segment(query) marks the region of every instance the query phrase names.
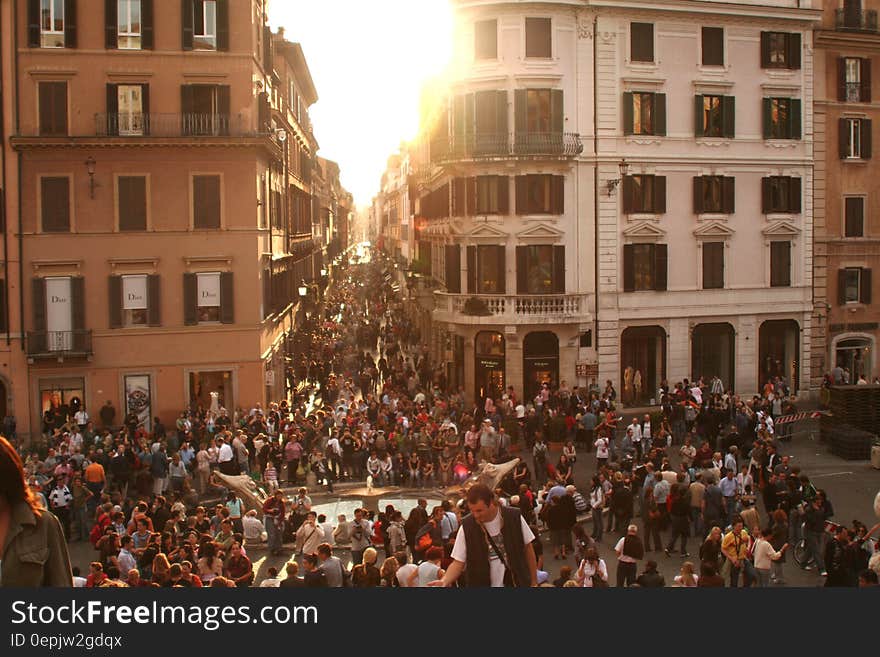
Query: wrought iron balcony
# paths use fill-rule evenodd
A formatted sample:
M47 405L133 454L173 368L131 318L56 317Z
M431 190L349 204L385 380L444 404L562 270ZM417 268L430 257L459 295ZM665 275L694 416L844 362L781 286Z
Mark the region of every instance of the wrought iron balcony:
M69 331L28 331L26 340L27 353L30 358L55 358L64 359L88 357L93 354L91 329Z
M435 162L478 159L501 158L524 156L571 158L581 153L583 149L579 135L574 133L552 132L542 133L528 132L516 133L481 133L462 135L454 135L444 139L434 139L431 144L431 160Z
M241 115L185 113L181 114L151 113L114 114L95 114L95 132L96 136L119 137L192 137L253 136L258 133L254 130L248 130Z
M842 8L837 8L835 14L835 29L839 30L873 32L878 32L878 14L877 10L863 10L855 11Z
M443 315L443 321L481 323L509 322L514 323L547 323L578 320L589 314L587 296L580 294L518 295L486 295L458 294L435 291L435 313Z

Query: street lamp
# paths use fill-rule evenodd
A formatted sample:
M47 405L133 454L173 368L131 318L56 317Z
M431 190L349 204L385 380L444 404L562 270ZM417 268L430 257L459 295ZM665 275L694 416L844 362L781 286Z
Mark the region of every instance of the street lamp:
M327 275L327 270L326 268L322 268L320 271L321 278L322 277L326 277Z
M608 196L611 197L628 171L629 165L624 157L619 164L619 177L616 179L607 180L607 188Z
M308 288L305 283L305 281L302 281L302 282L298 288L298 293L300 298L303 299L308 295Z
M95 198L95 189L96 185L95 181L96 165L96 160L90 155L85 162L85 164L87 167L87 172L89 176L89 180L90 198L93 199Z

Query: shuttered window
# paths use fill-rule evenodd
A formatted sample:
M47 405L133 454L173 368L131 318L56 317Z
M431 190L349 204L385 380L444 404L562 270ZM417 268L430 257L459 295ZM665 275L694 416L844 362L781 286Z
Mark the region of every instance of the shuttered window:
M844 237L864 237L864 215L865 199L862 197L845 197L845 216Z
M801 69L801 35L797 33L773 32L761 32L761 68Z
M644 213L661 214L666 212L666 177L651 175L631 175L623 178L623 196L624 214Z
M704 242L702 245L703 269L703 289L720 289L724 287L724 250L725 246L723 242Z
M771 252L770 271L771 287L786 287L791 286L791 241L773 241L770 245Z
M762 179L762 213L766 214L775 213L789 213L796 214L801 212L801 203L802 187L800 178L784 176L771 176Z
M735 210L735 178L720 176L699 176L694 178L694 210L695 214L714 213L732 214Z
M565 290L565 247L550 245L530 245L516 247L517 265L517 294L563 294Z
M839 157L844 160L848 159L867 160L872 158L872 120L864 118L841 118L838 120L839 126Z
M869 304L872 302L872 270L868 268L854 267L849 267L838 270L838 304L842 305L854 303Z
M538 175L516 176L516 211L517 215L534 214L564 214L564 176Z
M700 137L735 138L735 97L729 96L707 95L696 95L695 100L695 136Z
M147 227L147 209L146 176L120 176L117 180L118 191L117 195L118 203L119 231L144 231Z
M497 59L497 19L476 21L474 25L475 37L475 60Z
M527 58L552 58L551 18L537 18L527 17L525 20L525 46Z
M654 25L650 23L642 23L632 22L630 32L630 47L631 61L636 62L654 62Z
M702 39L702 64L705 66L724 66L724 29L719 27L702 27L701 33Z
M666 94L647 92L625 92L623 105L624 111L624 135L647 135L666 136Z
M193 193L193 225L195 229L216 229L221 227L221 200L220 175L195 175L192 183Z
M625 244L623 262L624 292L653 290L658 291L665 291L667 287L668 252L666 244Z
M39 105L39 131L41 136L66 136L68 132L68 86L66 81L48 81L39 83L38 87Z
M66 177L44 177L40 179L41 191L41 231L46 232L70 232L70 179Z
M802 138L802 100L793 98L763 98L763 138L768 139L789 139L798 140Z

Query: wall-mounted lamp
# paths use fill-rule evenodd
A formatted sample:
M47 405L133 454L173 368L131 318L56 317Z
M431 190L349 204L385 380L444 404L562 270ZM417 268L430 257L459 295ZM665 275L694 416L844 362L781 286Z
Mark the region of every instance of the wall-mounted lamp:
M619 185L628 172L629 166L624 157L619 164L619 178L615 179L611 179L607 181L607 192L609 197L613 195Z
M326 268L322 268L320 271L320 276L322 277L326 277L328 273Z
M94 178L96 171L96 160L90 155L85 162L87 168L87 172L89 176L90 199L95 199L95 193L96 183Z
M298 288L298 293L301 299L306 297L308 293L308 289L305 283L305 281L304 280Z

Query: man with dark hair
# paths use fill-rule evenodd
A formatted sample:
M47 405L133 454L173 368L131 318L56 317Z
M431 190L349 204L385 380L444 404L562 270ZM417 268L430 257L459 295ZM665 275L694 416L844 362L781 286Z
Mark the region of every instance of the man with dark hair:
M319 561L319 569L324 572L328 587L335 588L345 586L345 581L347 573L345 567L340 559L332 554L332 548L330 544L325 542L320 544L317 549L317 554Z
M327 581L325 573L318 566L318 556L315 554L307 554L303 556L303 566L305 571L303 579L305 587L318 587L323 588L327 587Z
M491 488L478 483L469 489L466 500L470 515L464 518L457 533L452 553L453 561L441 579L431 582L431 586L450 586L457 581L467 566L465 585L469 587L522 587L537 586L537 562L532 542L535 536L522 517L519 509L498 505Z

